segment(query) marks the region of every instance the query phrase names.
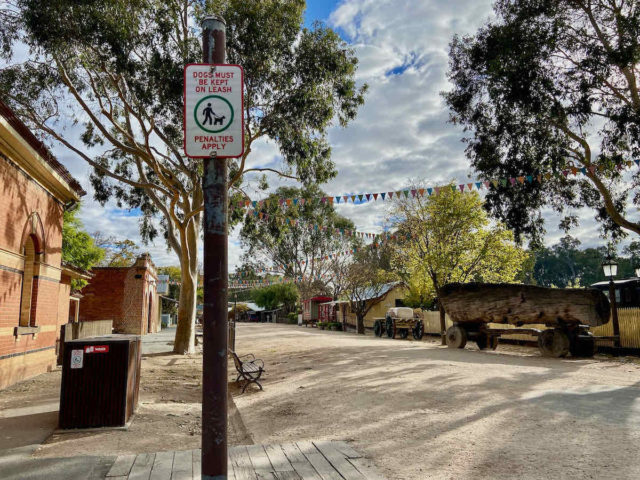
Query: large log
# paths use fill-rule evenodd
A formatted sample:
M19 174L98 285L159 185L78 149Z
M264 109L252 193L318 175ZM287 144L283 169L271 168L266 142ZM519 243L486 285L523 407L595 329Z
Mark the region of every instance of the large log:
M520 284L453 283L442 286L440 300L452 320L459 323L505 323L519 326L526 324L544 324L551 327L575 324L589 325L593 327L605 324L609 321L610 306L608 300L602 291L595 289L559 289Z

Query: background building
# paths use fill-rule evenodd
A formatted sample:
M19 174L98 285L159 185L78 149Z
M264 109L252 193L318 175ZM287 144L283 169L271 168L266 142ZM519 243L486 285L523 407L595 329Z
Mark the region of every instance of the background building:
M161 327L160 317L159 298L157 291L158 281L156 270L149 254L142 254L131 267L107 267L93 268L91 272L93 276L89 284L83 288L79 316L80 321L112 320L114 332L141 335L158 332Z

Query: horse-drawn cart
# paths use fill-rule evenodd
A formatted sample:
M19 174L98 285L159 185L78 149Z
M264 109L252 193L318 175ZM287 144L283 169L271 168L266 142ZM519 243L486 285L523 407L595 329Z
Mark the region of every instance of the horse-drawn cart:
M403 339L407 339L410 330L414 339L419 340L423 338L424 331L423 313L418 309L414 310L407 307L396 307L388 310L385 318L374 318L374 334L381 338L385 333L388 338L396 338L396 335Z

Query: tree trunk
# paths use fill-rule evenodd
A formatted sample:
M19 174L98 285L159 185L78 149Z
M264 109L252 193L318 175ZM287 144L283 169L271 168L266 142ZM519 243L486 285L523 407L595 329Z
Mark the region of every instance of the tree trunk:
M178 321L174 343L173 353L186 354L194 353L195 349L194 345L195 335L195 320L197 297L197 272L194 274L191 273L188 265L182 265L182 277L178 309Z
M364 315L360 314L357 314L357 333L360 334L365 334Z
M441 332L441 343L442 345L446 345L446 313L443 305L441 301L439 301L440 324Z
M561 325L581 324L596 327L608 322L610 314L609 302L602 291L595 289L561 289L519 284L505 284L471 283L465 284L453 283L442 288L440 294L441 305L445 306L450 318L456 323L496 323Z

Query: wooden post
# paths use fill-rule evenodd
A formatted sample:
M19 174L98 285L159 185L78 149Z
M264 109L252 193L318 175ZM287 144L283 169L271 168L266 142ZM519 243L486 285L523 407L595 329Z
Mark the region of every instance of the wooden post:
M613 334L617 337L614 341L614 346L619 349L621 345L620 338L620 332L618 316L617 311L617 306L615 292L615 285L612 278L610 278L609 289L609 294L612 314L612 318Z

